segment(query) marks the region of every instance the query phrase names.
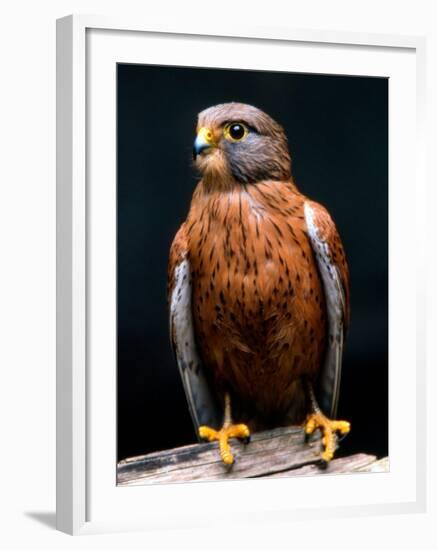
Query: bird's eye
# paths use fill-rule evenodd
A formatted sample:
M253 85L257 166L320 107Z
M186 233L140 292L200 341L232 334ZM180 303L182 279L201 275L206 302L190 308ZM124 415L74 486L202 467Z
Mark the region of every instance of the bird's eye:
M241 141L247 136L248 132L248 128L244 124L239 122L230 123L225 126L224 131L224 135L228 140L233 141Z

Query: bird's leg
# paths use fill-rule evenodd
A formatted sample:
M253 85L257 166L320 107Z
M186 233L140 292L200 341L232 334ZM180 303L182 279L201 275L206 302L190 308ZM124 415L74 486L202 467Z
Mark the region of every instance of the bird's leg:
M216 430L207 426L199 426L199 435L200 437L209 441L219 441L220 455L223 461L227 465L232 465L234 460L229 443L229 439L234 438L242 439L247 444L250 440L250 431L246 424L232 424L230 394L226 392L224 398L224 419L222 427L220 430Z
M311 405L311 412L307 417L305 423L305 434L308 436L313 433L316 429L320 429L322 433L322 437L323 451L320 458L327 464L333 457L337 446L337 432L343 435L347 434L350 430L350 422L339 420L332 420L325 416L320 409L316 399L312 385L308 382L308 389Z

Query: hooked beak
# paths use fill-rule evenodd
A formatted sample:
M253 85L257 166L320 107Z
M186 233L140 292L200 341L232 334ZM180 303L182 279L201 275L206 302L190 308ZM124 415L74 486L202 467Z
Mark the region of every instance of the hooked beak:
M199 129L195 140L193 148L193 159L195 160L197 156L203 152L208 150L216 145L215 143L213 134L211 130L205 127Z

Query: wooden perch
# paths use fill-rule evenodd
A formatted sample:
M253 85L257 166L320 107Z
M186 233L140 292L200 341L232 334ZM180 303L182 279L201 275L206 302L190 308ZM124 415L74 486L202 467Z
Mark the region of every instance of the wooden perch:
M360 454L334 459L325 470L319 466L319 460L321 444L320 437L313 437L305 444L302 428L291 428L280 428L254 434L250 443L246 445L236 440L230 441L235 462L230 471L225 467L220 458L217 443L201 443L130 458L120 461L117 468L117 483L122 486L140 485L161 482L180 482L200 480L215 480L262 477L285 477L303 475L344 473L370 471L388 471L388 458L378 460L372 455Z

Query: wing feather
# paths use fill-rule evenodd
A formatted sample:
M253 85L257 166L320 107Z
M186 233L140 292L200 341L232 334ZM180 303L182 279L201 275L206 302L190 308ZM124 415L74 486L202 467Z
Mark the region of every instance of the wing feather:
M339 395L344 338L349 320L349 274L343 247L335 225L326 209L313 201L305 201L304 210L308 233L324 288L328 323L328 332L327 347L318 390L319 403L323 411L332 418L336 417Z
M197 434L199 425L218 426L219 411L205 376L196 344L195 332L192 313L192 282L185 223L183 224L175 237L170 252L168 271L169 326L172 345L177 361L193 423Z

